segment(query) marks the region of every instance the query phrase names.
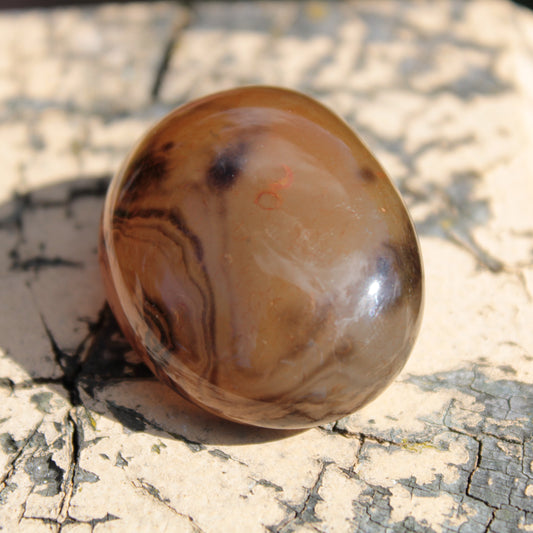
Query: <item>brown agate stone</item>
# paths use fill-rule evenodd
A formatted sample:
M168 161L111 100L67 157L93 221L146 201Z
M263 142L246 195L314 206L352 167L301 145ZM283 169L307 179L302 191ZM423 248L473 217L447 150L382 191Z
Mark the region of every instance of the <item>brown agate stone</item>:
M341 418L371 401L393 380L405 363L420 327L423 291L422 266L415 230L400 196L374 157L342 120L314 100L292 91L266 87L248 87L215 94L178 108L156 125L140 142L110 185L102 219L100 256L109 302L126 337L159 377L191 401L222 417L247 424L276 428L296 428L316 425Z

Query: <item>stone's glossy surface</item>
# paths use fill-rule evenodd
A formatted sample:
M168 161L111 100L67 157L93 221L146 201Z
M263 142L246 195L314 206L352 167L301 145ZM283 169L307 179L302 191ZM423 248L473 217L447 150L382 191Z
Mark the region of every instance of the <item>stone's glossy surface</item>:
M110 185L102 219L100 256L109 302L126 337L159 377L201 407L228 419L259 426L287 428L307 427L344 417L376 397L401 370L411 350L420 325L423 295L422 265L415 230L400 196L372 155L343 121L312 99L291 91L265 87L248 87L216 94L176 109L152 129L138 145Z

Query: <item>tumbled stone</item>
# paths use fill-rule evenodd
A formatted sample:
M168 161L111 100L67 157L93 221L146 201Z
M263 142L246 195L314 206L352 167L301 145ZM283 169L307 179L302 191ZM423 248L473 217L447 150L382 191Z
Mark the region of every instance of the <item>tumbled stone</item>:
M234 421L268 427L307 427L338 419L370 402L391 382L405 364L420 326L423 292L422 266L417 238L408 213L395 187L367 148L341 119L311 98L288 90L266 87L247 87L214 94L176 109L155 126L138 144L110 185L102 217L100 255L109 302L126 337L156 374L188 399L214 413Z

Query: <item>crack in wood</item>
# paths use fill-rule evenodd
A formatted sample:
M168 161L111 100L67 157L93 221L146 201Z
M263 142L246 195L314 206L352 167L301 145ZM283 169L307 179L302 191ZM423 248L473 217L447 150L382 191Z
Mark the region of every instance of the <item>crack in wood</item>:
M297 505L293 505L292 503L276 498L279 503L289 511L289 514L279 523L275 525L265 526L266 530L270 533L290 533L294 531L293 527L299 527L305 525L317 531L321 531L315 525L323 520L317 516L315 510L316 505L323 500L319 493L327 469L334 462L323 459L320 463L320 469L312 486L307 489L303 502Z
M63 489L63 499L61 503L60 510L58 517L58 523L62 524L69 516L69 509L74 487L74 477L76 469L79 463L79 456L80 452L78 438L77 421L70 409L66 418L64 426L70 438L67 440L70 450L70 458L69 467L65 479Z
M14 455L6 464L7 468L6 472L0 481L0 485L2 485L2 489L0 491L4 489L10 476L14 473L16 464L32 441L37 432L40 428L45 418L41 418L41 420L33 427L28 436L22 443L20 447Z
M140 489L145 493L163 505L176 515L188 520L195 533L204 533L203 529L198 524L196 520L191 515L179 511L172 506L170 502L171 500L162 496L159 489L141 478L137 478L137 480L132 482L132 484L135 488Z
M185 12L180 12L176 17L170 36L165 43L151 89L150 94L152 101L157 101L160 95L161 89L171 61L175 56L179 49L179 45L183 34L191 24L194 17L192 0L181 0L176 3L184 7Z

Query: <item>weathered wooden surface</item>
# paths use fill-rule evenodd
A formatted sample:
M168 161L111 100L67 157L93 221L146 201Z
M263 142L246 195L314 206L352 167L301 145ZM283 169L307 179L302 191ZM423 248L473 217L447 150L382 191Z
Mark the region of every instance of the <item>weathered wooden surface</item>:
M505 1L377 2L280 2L196 3L191 11L173 2L0 13L0 439L0 526L7 531L375 532L508 532L533 530L533 102L533 15ZM360 132L401 188L420 232L427 277L426 314L420 338L405 370L385 394L362 411L331 426L298 433L253 430L214 419L191 406L155 381L126 346L104 304L96 253L99 216L108 179L136 138L156 119L179 103L214 90L249 83L280 84L306 91L332 107Z

